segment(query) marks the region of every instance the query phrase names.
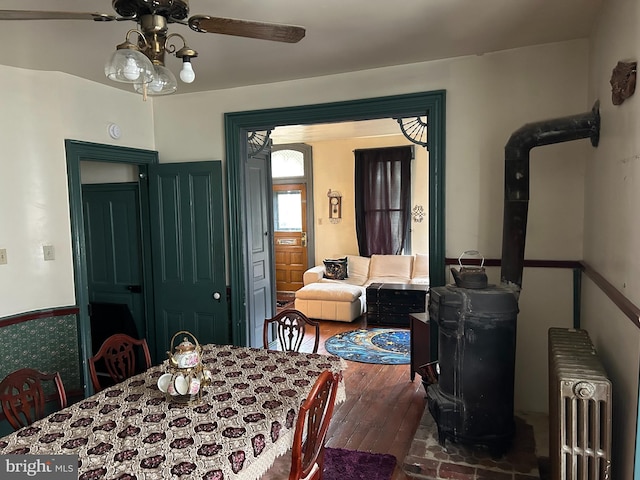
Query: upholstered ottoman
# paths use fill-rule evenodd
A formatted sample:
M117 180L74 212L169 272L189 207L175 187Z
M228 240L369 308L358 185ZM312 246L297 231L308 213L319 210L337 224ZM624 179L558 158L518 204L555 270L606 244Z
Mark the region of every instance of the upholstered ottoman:
M298 290L295 297L295 308L303 313L309 318L347 322L351 322L360 316L364 310L364 299L362 287L345 284L338 284L327 282L316 282L307 285Z

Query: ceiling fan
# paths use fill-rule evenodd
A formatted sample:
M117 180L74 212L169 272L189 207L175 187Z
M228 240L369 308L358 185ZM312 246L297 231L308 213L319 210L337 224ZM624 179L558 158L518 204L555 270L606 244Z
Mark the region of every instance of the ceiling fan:
M105 73L108 78L119 82L132 83L136 91L145 95L162 95L175 92L177 88L175 77L164 65L164 53L168 52L183 60L183 68L180 74L181 80L189 84L196 78L190 62L199 53L187 46L184 36L177 33L168 33L168 24L175 23L186 25L196 32L222 34L288 43L298 43L305 35L305 29L298 26L250 21L205 15L194 15L189 18L189 0L112 0L112 6L116 14L80 12L19 10L0 10L0 20L90 20L102 22L115 21L135 21L141 30L133 29L128 31L126 41L117 46L115 52L105 67ZM174 36L182 39L183 47L179 49L170 41ZM139 36L135 43L128 40L133 33Z

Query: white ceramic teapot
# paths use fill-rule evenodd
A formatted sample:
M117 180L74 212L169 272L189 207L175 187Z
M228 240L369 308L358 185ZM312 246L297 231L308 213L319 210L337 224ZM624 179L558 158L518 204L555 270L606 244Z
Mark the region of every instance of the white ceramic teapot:
M169 357L169 361L172 366L182 369L188 369L196 367L200 364L200 346L196 338L190 333L186 331L180 331L175 334L171 342L172 348L176 337L181 334L189 334L196 344L192 343L185 335L182 342L176 346L173 352L167 352Z
M167 352L168 358L168 372L160 376L157 382L158 389L165 394L170 401L178 404L191 405L198 405L202 400L202 388L210 383L211 372L204 368L202 361L202 349L194 335L187 331L179 331L170 339L171 350ZM175 345L176 341L180 341L182 337L181 343Z

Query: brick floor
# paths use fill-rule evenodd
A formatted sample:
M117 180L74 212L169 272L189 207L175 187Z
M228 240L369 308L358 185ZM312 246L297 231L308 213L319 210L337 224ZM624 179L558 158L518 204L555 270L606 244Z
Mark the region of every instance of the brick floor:
M409 451L403 462L403 469L408 476L423 480L540 480L533 427L516 415L516 432L512 446L508 453L499 459L493 459L486 449L469 447L446 442L446 450L438 443L437 426L426 407Z

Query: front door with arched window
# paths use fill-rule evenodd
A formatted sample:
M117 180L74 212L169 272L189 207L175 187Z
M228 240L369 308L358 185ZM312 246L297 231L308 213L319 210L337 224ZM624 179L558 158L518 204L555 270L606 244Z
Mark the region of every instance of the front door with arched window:
M273 146L271 157L271 164L273 187L274 248L276 289L277 293L294 292L303 287L303 273L310 266L309 259L314 257L312 247L313 232L309 231L313 224L312 192L311 165L311 147L303 144Z

